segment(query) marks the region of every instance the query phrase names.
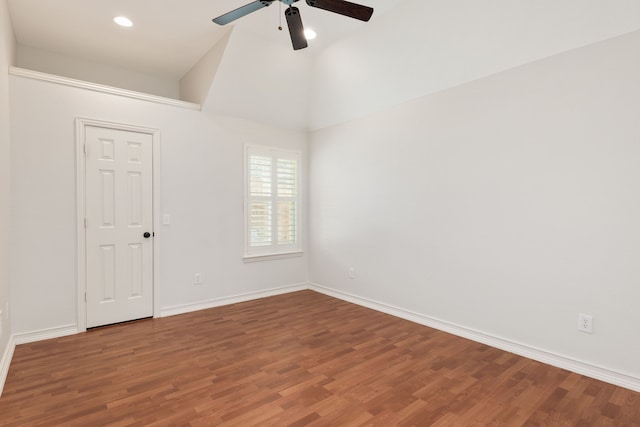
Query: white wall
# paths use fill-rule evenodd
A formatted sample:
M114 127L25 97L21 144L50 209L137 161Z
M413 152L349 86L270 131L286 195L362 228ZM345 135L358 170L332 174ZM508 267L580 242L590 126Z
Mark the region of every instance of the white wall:
M308 126L309 87L311 83L311 53L308 49L296 51L292 50L290 41L284 39L282 44L263 40L251 33L234 28L227 43L222 61L218 68L207 100L203 105L203 110L224 114L291 129L307 130Z
M312 74L310 128L317 129L363 116L402 102L429 94L571 49L640 29L640 2L633 0L491 0L487 1L465 0L407 0L398 3L392 10L382 15L376 15L359 31L321 52L315 61Z
M23 45L18 45L16 58L18 67L55 75L96 83L180 100L179 81L161 78L105 64L98 63L35 48Z
M23 45L17 45L17 66L25 69L176 99L200 103L204 111L230 116L289 129L304 130L308 129L309 107L309 89L311 82L311 51L293 51L287 38L282 43L264 40L252 33L234 28L229 34L223 37L179 80L161 78L109 65L68 56Z
M396 106L346 123L311 133L310 213L311 217L310 279L318 284L545 351L640 379L640 343L636 327L640 322L640 220L640 119L640 32L574 50ZM579 312L594 315L594 335L576 331ZM355 267L356 279L347 278L348 267Z
M246 121L49 83L16 76L10 76L12 149L11 158L13 171L12 186L13 273L12 302L14 309L13 333L23 333L76 324L76 220L74 120L77 116L156 128L161 131L161 210L171 216L171 226L156 226L160 241L158 289L161 308L166 308L307 282L307 257L243 264L243 143L256 143L301 149L306 160L307 133L283 130ZM195 271L201 273L204 285L197 287L193 284Z
M0 0L0 310L2 314L0 318L0 374L0 390L2 386L2 360L8 345L11 329L8 304L10 300L10 232L11 228L10 219L10 205L11 201L10 180L11 165L10 160L10 135L8 66L14 63L14 56L15 42L8 11L6 0Z

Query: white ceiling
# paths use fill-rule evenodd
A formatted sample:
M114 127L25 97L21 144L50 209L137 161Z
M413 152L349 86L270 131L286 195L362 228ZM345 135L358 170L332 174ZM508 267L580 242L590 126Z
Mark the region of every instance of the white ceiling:
M222 36L226 29L211 22L213 18L252 1L249 0L191 0L185 1L163 0L8 0L15 34L18 44L132 70L168 79L179 80ZM300 9L304 26L316 30L318 38L310 42L306 53L314 54L340 38L363 27L366 23L311 7L302 0L295 5ZM237 30L251 32L263 38L291 46L284 16L282 20L283 31L278 31L281 13L286 6L277 1L270 6L240 19L229 25L235 25ZM375 11L372 20L394 7L400 0L362 0L362 4L374 7ZM134 23L133 28L120 28L112 22L114 16L127 15Z
M204 90L203 110L288 128L317 129L366 115L396 104L433 93L553 55L640 29L640 0L355 0L375 8L373 18L367 23L309 7L301 0L297 3L305 26L314 28L320 34L307 49L293 52L285 22L283 31L277 31L281 14L279 2L236 21L234 30L224 47L224 61L217 65L213 85ZM110 81L82 61L67 61L71 69L49 69L58 64L54 59L40 68L44 61L32 65L34 70L165 96L177 97L140 87L132 70L141 73L145 83L157 77L160 85L179 92L177 82L226 34L227 28L213 23L211 19L250 2L251 0L25 0L7 0L18 44L83 60L105 64ZM128 29L116 26L111 19L118 15L128 15L136 24ZM28 65L28 49L18 48L18 59ZM123 68L125 77L117 78L113 67Z

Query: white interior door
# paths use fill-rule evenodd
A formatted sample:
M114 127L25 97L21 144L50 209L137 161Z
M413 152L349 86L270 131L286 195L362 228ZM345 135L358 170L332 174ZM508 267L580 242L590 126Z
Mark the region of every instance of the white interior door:
M85 126L85 135L86 289L87 328L153 316L153 245L152 156L153 138L150 134L92 126Z

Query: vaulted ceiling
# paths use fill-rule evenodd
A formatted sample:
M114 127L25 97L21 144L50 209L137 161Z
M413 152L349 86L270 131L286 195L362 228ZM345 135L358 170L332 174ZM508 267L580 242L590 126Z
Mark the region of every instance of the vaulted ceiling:
M223 35L226 28L211 22L213 18L248 3L253 0L190 0L186 1L164 0L106 0L98 1L76 0L9 0L10 11L18 43L43 50L113 65L164 78L179 80ZM310 43L309 52L317 52L331 43L363 27L366 23L307 6L303 0L295 4L300 10L305 27L313 28L319 36ZM292 49L283 13L286 6L279 2L275 2L270 6L229 24L243 31L249 32L264 40L269 40ZM375 8L374 21L400 0L361 0L368 5ZM111 18L123 15L129 17L135 24L130 29L115 26ZM282 23L283 31L277 30Z
M372 19L366 23L310 7L302 0L297 3L305 26L313 28L319 35L305 50L293 51L284 19L282 32L277 29L285 6L277 2L222 28L210 20L251 0L192 0L180 2L173 0L7 0L18 45L37 49L129 70L176 83L196 67L211 73L210 86L200 101L204 110L297 129L317 129L357 117L556 54L640 29L640 1L633 0L357 0L376 9ZM112 17L125 14L135 22L133 28L120 28L113 24Z

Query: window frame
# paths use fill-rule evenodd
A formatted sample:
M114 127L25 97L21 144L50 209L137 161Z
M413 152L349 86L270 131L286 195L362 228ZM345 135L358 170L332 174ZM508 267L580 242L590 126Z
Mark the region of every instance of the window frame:
M244 173L244 201L243 206L244 228L244 253L243 258L244 262L250 262L303 256L302 237L302 152L298 150L269 146L245 144L243 153ZM260 247L251 246L251 228L250 224L251 204L254 199L251 195L250 157L258 155L271 157L274 168L279 158L297 161L295 170L296 194L293 200L295 204L295 244L280 245L276 242ZM272 206L276 206L278 200L276 175L272 169L272 187L276 186L270 197L272 201ZM271 228L271 235L277 238L277 213L272 212L274 219Z

